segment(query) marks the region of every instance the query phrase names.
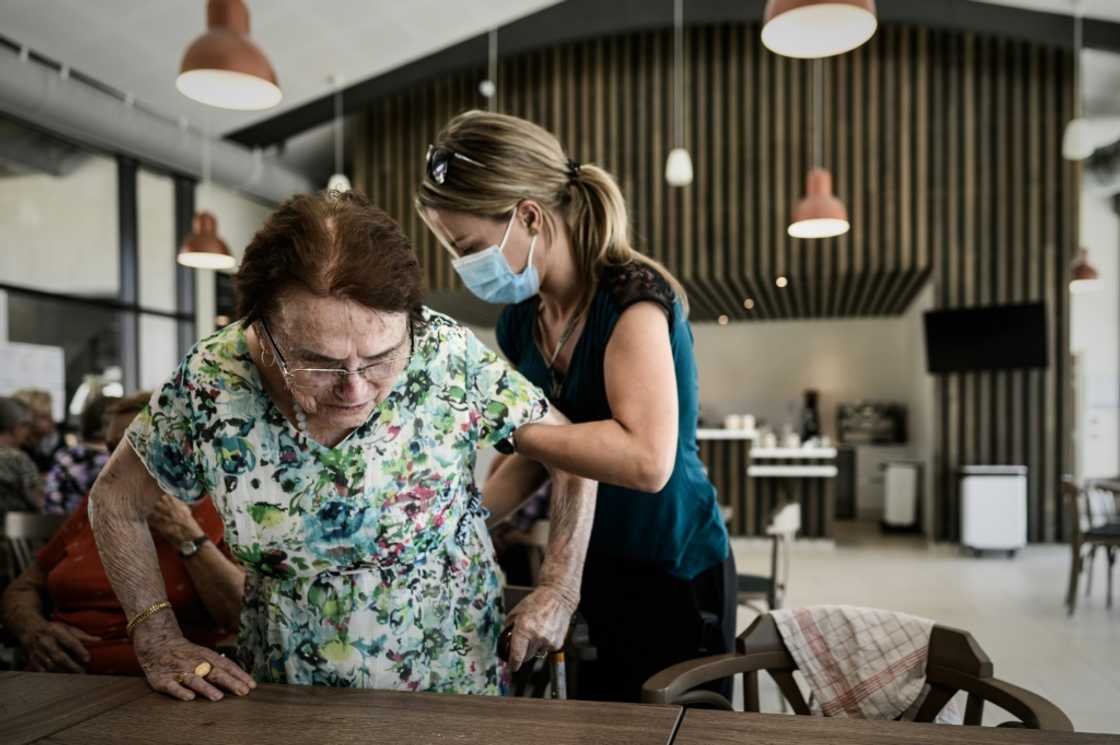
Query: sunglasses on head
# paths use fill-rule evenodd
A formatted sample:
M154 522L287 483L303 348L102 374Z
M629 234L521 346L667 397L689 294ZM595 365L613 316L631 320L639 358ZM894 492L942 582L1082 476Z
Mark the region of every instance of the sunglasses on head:
M457 159L478 167L485 167L483 164L448 148L429 145L426 157L427 174L436 184L443 185L446 181L448 169L451 161Z

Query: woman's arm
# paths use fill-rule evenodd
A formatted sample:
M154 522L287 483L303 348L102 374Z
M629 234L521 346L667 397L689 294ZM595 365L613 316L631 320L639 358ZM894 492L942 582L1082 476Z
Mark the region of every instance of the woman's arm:
M182 560L197 593L213 619L224 628L235 631L238 627L245 582L245 572L223 554L213 541L207 541L195 554ZM194 518L191 510L184 502L162 492L149 518L149 523L153 529L177 549L181 544L202 537L205 533Z
M93 487L89 505L89 516L98 548L108 577L127 617L132 619L155 603L166 600L166 593L147 519L163 493L129 444L123 442L115 451ZM243 695L256 684L236 664L212 651L189 642L184 638L173 613L161 610L135 628L132 635L134 650L150 684L154 689L183 700L192 700L198 693L216 701L223 696L216 686ZM209 662L214 669L205 679L190 675L180 684L179 675L193 671L203 661Z
M491 513L487 520L487 527L492 529L519 509L522 504L541 486L548 477L547 469L539 463L517 454L496 456L501 459L493 465L490 474L483 488L483 506Z
M606 391L613 418L559 427L536 424L521 427L515 434L517 452L551 466L599 481L651 493L660 491L671 477L675 462L678 432L678 407L677 384L668 327L664 310L652 302L639 302L629 307L621 316L606 348L604 364Z
M65 623L50 621L46 616L43 602L46 595L46 574L37 562L32 562L25 571L8 586L0 600L0 613L6 626L25 649L32 671L81 673L85 671L83 665L89 662L90 656L83 642L97 642L98 638Z

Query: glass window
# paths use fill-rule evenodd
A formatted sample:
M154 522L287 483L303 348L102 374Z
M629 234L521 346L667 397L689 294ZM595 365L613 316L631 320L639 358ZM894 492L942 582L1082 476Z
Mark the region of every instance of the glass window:
M119 284L119 246L117 196L117 164L113 158L90 152L6 119L0 119L0 138L4 143L4 157L0 175L0 282L48 291L95 297L117 297Z
M176 308L176 255L178 248L175 244L175 198L174 183L172 178L141 169L138 173L137 185L138 219L139 298L141 307L174 312Z
M162 384L170 375L179 361L177 344L178 336L178 324L175 319L148 314L142 314L139 323L139 348L140 370L139 384L142 389L150 390Z

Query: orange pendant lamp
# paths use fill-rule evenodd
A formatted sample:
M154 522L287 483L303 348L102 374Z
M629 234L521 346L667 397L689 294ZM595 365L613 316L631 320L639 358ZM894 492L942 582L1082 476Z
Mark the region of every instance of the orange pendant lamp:
M877 28L876 6L874 0L769 0L765 9L761 40L768 49L779 55L795 58L819 58L843 54L864 44L873 36Z
M232 269L236 262L225 242L218 236L216 219L210 212L202 211L194 216L192 233L184 240L177 258L179 264L193 268L220 270Z
M1081 247L1077 257L1071 265L1071 271L1070 292L1077 294L1094 291L1099 287L1099 275L1095 267L1090 263L1087 249Z
M850 229L847 212L842 202L833 194L831 173L820 165L814 165L807 175L805 195L793 210L792 221L788 228L788 233L791 237L803 239L816 239L836 237L847 233ZM813 63L814 92L813 117L817 131L814 140L814 164L820 164L823 136L823 118L821 114L821 100L822 90L820 70L821 63L819 59Z
M181 70L176 82L177 89L186 96L201 103L219 108L238 110L263 110L276 106L282 97L273 68L265 55L249 38L249 11L242 0L207 0L207 31L189 46L182 59Z

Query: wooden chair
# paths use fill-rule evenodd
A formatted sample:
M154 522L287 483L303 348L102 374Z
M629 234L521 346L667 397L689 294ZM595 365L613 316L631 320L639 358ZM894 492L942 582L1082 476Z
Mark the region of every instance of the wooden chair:
M9 572L13 578L22 573L34 560L36 551L50 539L66 519L60 515L23 512L7 512L4 521L4 535L9 562Z
M1079 487L1072 479L1063 479L1063 500L1071 528L1071 568L1065 603L1069 617L1073 615L1076 609L1078 584L1081 576L1085 571L1087 558L1089 573L1085 588L1091 589L1091 572L1093 560L1098 549L1104 549L1108 560L1107 579L1107 607L1112 608L1113 592L1113 570L1120 545L1120 523L1116 522L1113 510L1111 521L1106 509L1102 519L1094 520L1090 491ZM1099 490L1112 497L1114 511L1116 495L1120 490L1120 486L1113 481L1092 482L1090 488Z
M785 505L775 512L766 532L771 541L770 575L737 574L737 603L761 612L754 604L759 601L765 601L768 611L779 609L783 601L788 583L790 547L801 527L801 507L799 503L793 502Z
M1074 731L1071 722L1059 708L1041 696L995 678L991 661L968 632L936 625L932 633L926 672L928 691L912 719L917 722L932 722L941 710L959 690L968 693L964 725L981 725L984 701L991 702L1019 718L1020 722L1000 726L1023 726L1035 729ZM711 691L694 689L705 682L734 675L743 676L745 711L759 712L758 672L766 671L776 682L782 694L797 715L811 715L810 710L793 675L797 666L782 640L775 621L767 614L758 618L738 639L736 653L712 656L678 664L652 676L643 687L643 701L649 703L700 706L732 711L731 702Z

